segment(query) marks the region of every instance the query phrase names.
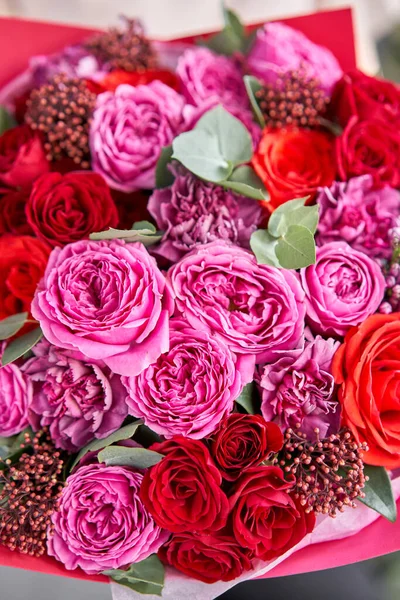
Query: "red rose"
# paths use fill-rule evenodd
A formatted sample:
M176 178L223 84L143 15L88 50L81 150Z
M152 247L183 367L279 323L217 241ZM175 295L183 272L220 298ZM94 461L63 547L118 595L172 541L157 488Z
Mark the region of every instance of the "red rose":
M49 171L49 163L46 157L42 142L39 134L35 133L26 125L22 125L6 131L0 138L0 182L12 188L27 188L41 175Z
M30 306L37 286L44 273L50 252L50 248L41 241L29 236L10 236L0 237L0 319L21 312L30 312Z
M26 204L29 196L25 191L10 190L0 198L0 235L3 234L10 233L18 235L32 235L33 232L30 226L27 222L25 211Z
M60 246L89 237L89 233L101 231L118 224L118 213L108 187L103 178L94 172L81 172L63 174L57 173L48 173L39 178L33 186L26 208L27 219L36 236L54 246Z
M262 416L245 414L233 413L222 422L217 432L213 435L211 443L211 453L217 465L222 472L225 479L231 481L237 479L243 471L254 465L258 465L272 453L278 452L283 447L283 435L277 423L267 422Z
M345 74L336 84L333 93L330 106L330 112L344 128L352 116L356 116L361 120L366 120L378 118L399 125L400 123L400 91L398 87L391 82L368 76L360 71L355 70Z
M154 69L137 72L129 72L122 70L116 70L109 73L97 84L100 88L104 88L100 91L114 91L119 85L124 84L135 86L148 84L155 80L159 80L166 85L178 91L179 85L178 79L173 72L166 70L158 70ZM98 90L96 93L100 93Z
M288 492L293 486L293 480L287 481L281 468L274 466L267 467L253 467L243 474L236 484L230 502L234 535L241 546L253 552L256 557L265 560L270 560L283 554L298 543L308 533L312 531L315 525L315 513L306 513L302 506Z
M141 487L141 496L146 508L152 515L157 525L170 531L178 533L188 531L192 532L215 531L225 526L229 509L228 499L220 487L222 480L221 474L213 462L208 450L201 441L189 439L182 436L177 436L171 440L152 445L151 449L166 456L158 464L146 471Z
M356 117L351 117L343 133L337 140L337 155L338 171L342 180L346 181L351 178L369 173L373 178L374 188L381 188L386 184L395 188L400 186L400 134L397 129L381 120L375 119L361 121Z
M122 229L130 229L135 222L144 220L152 222L153 220L147 209L149 194L142 190L139 190L129 193L122 192L118 190L111 190L111 194L117 208L119 219L118 227Z
M259 146L252 160L253 167L264 183L270 195L269 203L272 210L289 200L310 195L313 197L320 186L329 186L335 178L336 170L333 139L329 134L318 131L294 128L289 130L283 129L265 129Z
M251 561L247 552L240 548L233 536L220 533L208 534L200 534L184 533L174 535L158 552L160 559L165 563L174 567L190 577L210 584L219 581L228 581L238 578L243 572L252 569Z

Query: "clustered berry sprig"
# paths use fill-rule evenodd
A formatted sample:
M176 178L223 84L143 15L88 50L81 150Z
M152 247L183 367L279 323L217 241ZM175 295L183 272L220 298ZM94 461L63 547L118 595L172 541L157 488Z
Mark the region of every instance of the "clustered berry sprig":
M25 438L21 448L26 450L14 466L8 458L5 462L4 469L0 476L0 483L3 487L0 493L0 542L11 550L16 550L32 556L42 556L46 551L46 542L48 533L52 531L51 516L56 509L64 485L60 481L63 465L63 461L59 451L55 450L46 430L42 430L35 435L25 434Z
M315 428L316 440L311 443L307 438L306 434L288 428L285 434L285 442L282 450L276 462L283 467L286 473L293 475L296 479L294 490L296 496L307 512L313 511L335 517L337 512L343 512L346 506L356 507L355 499L364 497L363 488L367 479L364 472L363 452L368 451L366 443L358 443L349 430L345 429L320 440L318 428Z

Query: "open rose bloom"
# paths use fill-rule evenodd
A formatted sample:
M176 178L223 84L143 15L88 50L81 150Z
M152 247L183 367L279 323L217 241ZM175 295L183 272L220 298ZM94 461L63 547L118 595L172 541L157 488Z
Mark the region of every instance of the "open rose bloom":
M0 564L111 584L113 600L213 600L237 583L261 577L276 577L339 566L399 550L400 458L400 90L395 85L356 71L351 12L341 10L241 28L239 20L219 34L161 42L150 40L136 19L104 32L40 23L0 20L0 62L0 270L0 431L2 456L11 459L0 463ZM341 31L340 43L330 32ZM9 39L19 51L10 53Z

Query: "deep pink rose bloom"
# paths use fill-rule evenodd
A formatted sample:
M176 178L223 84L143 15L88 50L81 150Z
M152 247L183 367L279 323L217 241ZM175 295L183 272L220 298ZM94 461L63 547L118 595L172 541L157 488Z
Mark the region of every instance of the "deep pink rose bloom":
M168 276L176 296L176 309L194 328L211 332L223 340L234 353L251 356L257 365L272 359L276 351L294 349L303 333L305 312L304 295L294 272L265 265L259 265L251 252L230 244L221 242L214 242L194 249L169 270Z
M317 426L321 439L338 430L340 414L340 406L334 397L335 387L334 379L331 370L331 363L339 344L331 338L326 340L318 336L312 341L307 341L303 347L286 352L275 362L264 366L261 373L260 383L262 402L261 408L264 418L268 421L273 421L280 425L283 432L290 427L294 429L300 424L302 432L306 433L309 439L315 438L314 430Z
M377 310L382 299L385 289L385 279L379 266L375 260L369 258L365 253L354 250L346 242L331 242L317 249L315 264L301 270L299 275L302 286L306 294L306 319L313 333L328 336L344 336L351 326L358 325Z
M227 346L204 330L196 330L180 319L171 319L170 324L170 348L168 352L161 355L157 361L135 377L124 377L123 381L129 395L127 400L130 414L143 419L145 424L154 431L168 438L179 435L196 439L201 439L212 433L224 417L232 411L235 400L239 395L244 385L253 380L253 369L243 357L236 359Z
M26 362L23 369L33 383L33 398L29 407L29 416L31 424L35 430L48 425L50 435L56 446L71 451L77 451L95 438L104 438L118 429L127 415L126 393L119 376L112 373L103 364L92 364L77 360L68 356L68 351L62 350L50 345L47 341L42 341L33 349L35 357Z
M5 437L9 437L18 434L28 426L28 407L32 398L32 384L16 364L12 363L0 368L0 436Z
M400 192L388 186L378 190L373 190L373 179L369 174L351 179L347 182L334 182L330 188L326 187L321 190L317 200L320 207L320 215L316 240L319 246L334 241L347 241L354 249L364 252L372 257L390 260L393 251L390 232L399 224L400 208Z
M232 106L250 109L249 102L243 80L243 74L238 62L226 56L216 54L209 49L200 47L186 50L179 59L176 72L180 80L182 92L189 103L199 106L205 101L215 99L226 107Z
M101 174L111 188L126 192L131 192L140 188L151 189L155 187L155 168L162 148L171 144L174 138L186 128L187 119L192 116L193 107L185 107L185 99L173 89L159 81L154 81L149 84L135 87L123 84L113 92L106 92L98 95L90 131L90 144L93 170Z
M116 374L136 375L157 359L160 354L169 349L168 320L173 308L173 298L164 278L155 261L140 243L127 244L120 240L97 242L85 240L70 244L62 249L56 248L51 253L44 277L39 285L32 303L32 313L39 322L47 340L58 347L75 351L78 358L101 360Z
M158 527L138 496L143 475L129 468L117 466L107 467L103 464L91 464L80 468L68 477L67 484L62 493L59 510L52 515L54 533L48 537L48 554L63 563L66 569L71 570L79 567L89 574L96 574L109 569L117 569L145 559L156 551L168 538L170 534Z
M267 83L274 83L276 79L288 72L302 70L308 78L317 78L325 90L329 94L337 80L339 80L343 73L336 58L328 49L315 44L299 31L281 23L268 23L258 30L255 40L248 56L247 63L249 72Z
M198 244L203 244L220 239L232 242L245 247L249 247L249 240L251 235L256 229L261 217L261 208L254 200L241 196L214 184L201 180L184 169L173 167L175 179L171 186L155 190L149 200L148 209L155 220L159 229L164 231L162 241L155 249L156 253L172 262L176 262Z

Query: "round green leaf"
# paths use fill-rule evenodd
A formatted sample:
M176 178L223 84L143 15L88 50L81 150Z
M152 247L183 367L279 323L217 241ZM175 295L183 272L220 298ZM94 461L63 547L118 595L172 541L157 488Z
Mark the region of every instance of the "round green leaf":
M286 221L285 223L284 217L294 212L299 209L304 207L307 197L303 197L288 201L276 208L272 213L269 219L268 224L268 229L269 233L275 237L279 237L286 232L288 227L285 227Z
M267 192L261 180L250 166L246 165L243 165L236 168L228 180L220 183L224 187L230 189L244 196L258 200L267 201L269 197Z
M216 134L200 129L197 129L180 134L173 142L173 154L172 158L176 159L195 175L208 181L218 183L229 178L232 171L232 166L221 152Z
M259 229L252 234L250 240L250 246L257 259L257 263L278 267L280 266L279 262L275 253L275 249L277 245L278 240L269 234L269 232L265 229Z
M288 269L296 269L303 268L315 263L316 257L315 243L313 234L305 227L301 225L291 225L285 235L279 239L275 248L275 253L281 267Z

